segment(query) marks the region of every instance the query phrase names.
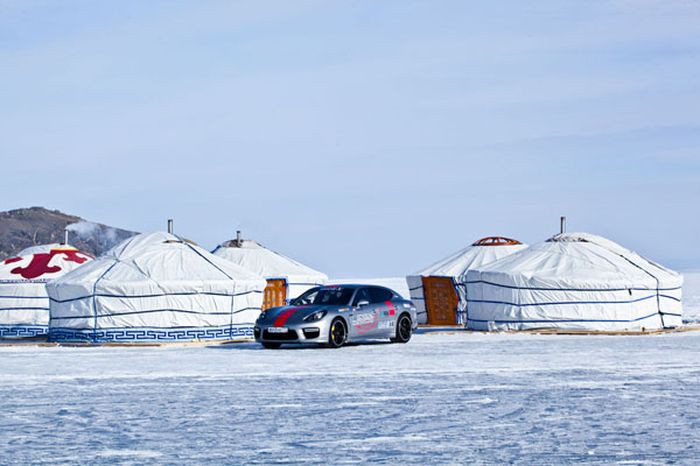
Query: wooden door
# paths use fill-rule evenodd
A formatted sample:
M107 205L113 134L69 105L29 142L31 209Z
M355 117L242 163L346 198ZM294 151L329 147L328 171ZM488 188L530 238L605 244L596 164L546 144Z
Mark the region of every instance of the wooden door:
M458 296L453 284L452 279L447 277L423 277L422 279L424 296L427 313L427 320L429 325L457 325L457 320Z
M282 279L274 279L272 280L267 280L267 285L264 291L263 307L261 308L264 310L274 307L283 306L286 304L287 288L286 280Z

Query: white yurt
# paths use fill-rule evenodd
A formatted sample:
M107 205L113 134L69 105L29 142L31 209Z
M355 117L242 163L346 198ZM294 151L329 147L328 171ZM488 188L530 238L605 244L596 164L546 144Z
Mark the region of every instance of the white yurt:
M406 277L411 299L417 308L419 324L444 325L466 324L466 275L471 268L490 263L524 249L528 246L516 240L503 237L487 237L479 240L467 247L414 274Z
M50 341L104 343L177 342L207 340L234 340L252 338L254 323L260 311L265 281L256 274L211 254L202 248L169 233L158 232L137 235L123 242L89 264L48 284L47 288L51 301L49 337Z
M15 257L8 258L0 263L0 338L26 338L43 337L47 335L49 323L49 300L46 289L46 283L50 280L60 277L91 260L92 256L66 244L48 244L46 245L33 246L22 251Z
M266 248L255 241L241 239L239 232L238 238L223 243L214 250L213 254L248 269L267 280L263 302L263 309L285 305L292 299L297 297L309 289L313 287L325 284L328 280L327 275L290 258Z
M487 265L470 270L467 275L468 328L480 330L520 330L546 328L553 329L599 331L633 331L668 328L681 325L681 298L682 276L602 237L586 233L562 233L517 254Z

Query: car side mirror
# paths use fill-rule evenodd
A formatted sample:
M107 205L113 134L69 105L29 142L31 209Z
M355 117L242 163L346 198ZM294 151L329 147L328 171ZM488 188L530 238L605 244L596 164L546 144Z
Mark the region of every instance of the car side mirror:
M360 300L357 304L356 308L361 308L370 304L368 300Z

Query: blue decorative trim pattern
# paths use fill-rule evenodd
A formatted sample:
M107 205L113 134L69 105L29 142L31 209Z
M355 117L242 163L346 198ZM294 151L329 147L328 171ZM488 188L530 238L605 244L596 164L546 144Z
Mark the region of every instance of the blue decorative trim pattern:
M42 279L36 278L38 279L8 279L0 280L0 285L10 284L14 286L15 285L20 285L25 284L29 285L38 284L44 284L53 279L51 278L46 278Z
M111 328L97 329L89 328L79 329L56 327L51 328L48 340L53 342L76 343L148 342L182 342L206 340L224 340L245 339L253 337L253 324L239 324L234 326L200 327L166 328L151 327L139 328Z
M49 328L48 325L2 325L0 328L0 339L13 339L30 338L43 337L47 336Z

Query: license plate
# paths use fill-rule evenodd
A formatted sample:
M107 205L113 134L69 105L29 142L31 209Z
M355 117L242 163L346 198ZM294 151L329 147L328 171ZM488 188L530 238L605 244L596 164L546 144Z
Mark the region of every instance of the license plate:
M286 333L288 332L288 328L284 327L273 327L266 329L271 333Z

